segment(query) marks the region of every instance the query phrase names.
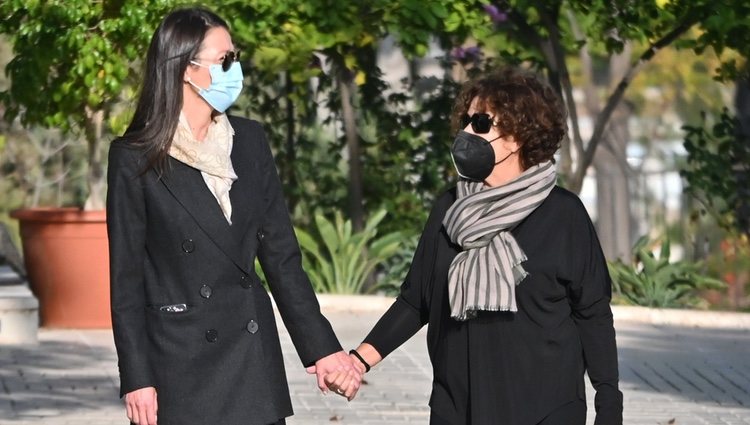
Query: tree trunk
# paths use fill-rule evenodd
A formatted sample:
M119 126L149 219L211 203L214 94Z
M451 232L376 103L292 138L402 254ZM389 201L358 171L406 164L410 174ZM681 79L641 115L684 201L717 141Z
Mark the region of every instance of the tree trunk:
M353 93L356 88L353 88L353 82L351 78L342 74L348 71L339 71L338 83L340 91L342 111L348 152L349 176L349 213L352 223L354 231L361 231L364 227L363 187L359 137L357 129L352 98Z
M593 165L596 172L597 198L597 232L606 258L611 259L620 258L627 262L630 258L633 222L630 200L630 171L627 162L627 145L630 138L628 123L631 114L630 108L621 101L614 111L603 140L593 159ZM622 78L629 67L630 45L626 44L624 51L619 55L611 56L609 72L610 81L615 82Z
M42 135L37 142L33 142L37 147L39 161L39 167L36 171L36 177L34 183L34 188L32 196L31 206L35 207L39 206L44 188L46 184L46 163L49 157L47 153L51 150L50 146L50 139ZM37 134L30 134L29 137L37 138Z
M296 186L296 176L295 171L296 157L295 134L295 126L294 105L292 99L292 94L294 90L294 85L291 79L291 73L287 71L285 74L285 90L286 112L286 164L284 168L285 182L288 187L293 188ZM294 211L296 204L297 196L287 197L289 210Z
M105 199L106 183L101 148L102 133L104 116L104 110L92 110L87 107L86 112L85 134L88 147L88 166L87 181L89 193L84 206L85 211L100 210L105 208Z
M737 197L738 201L735 207L736 222L738 230L750 236L750 159L750 116L750 80L746 77L738 80L736 88L735 101L735 106L739 127L737 131L737 143L745 148L739 148L735 150L739 153L738 157L733 158L733 166L737 187Z
M626 157L626 148L629 134L627 127L628 111L621 111L628 108L622 105L615 112L609 124L609 130L602 145L597 151L593 162L593 166L596 172L597 231L606 259L620 258L627 262L630 258L630 254L632 243L632 220L630 206L630 185L627 170L623 168L622 159Z

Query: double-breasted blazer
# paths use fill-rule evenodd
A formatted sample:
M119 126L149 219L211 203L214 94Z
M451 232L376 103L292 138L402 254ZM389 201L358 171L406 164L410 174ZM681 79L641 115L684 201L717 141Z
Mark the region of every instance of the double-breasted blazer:
M303 365L309 366L322 357L342 349L327 320L323 317L308 278L301 268L301 258L272 156L260 123L230 116L235 133L231 159L238 178L231 186L232 222L230 226L198 170L171 158L161 176L154 170L143 171L146 164L143 147L115 140L109 152L107 218L109 236L112 320L121 382L121 396L138 388L153 386L158 391L158 424L268 424L293 414L271 300L254 270L254 259L259 259L271 291Z

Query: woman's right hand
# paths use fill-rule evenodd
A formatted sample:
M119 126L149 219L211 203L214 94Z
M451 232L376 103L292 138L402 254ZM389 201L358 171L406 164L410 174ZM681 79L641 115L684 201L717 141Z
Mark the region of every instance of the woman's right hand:
M128 418L133 424L142 425L157 425L157 410L158 410L156 389L153 387L145 387L133 391L126 394L124 398Z

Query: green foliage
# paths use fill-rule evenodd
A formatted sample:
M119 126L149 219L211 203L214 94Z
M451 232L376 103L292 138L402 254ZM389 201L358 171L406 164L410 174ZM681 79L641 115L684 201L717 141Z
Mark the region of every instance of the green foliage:
M36 125L59 129L87 138L89 164L88 179L92 206L103 207L102 135L98 124L109 122L114 105L124 100L121 96L127 87L136 86L140 73L136 72L156 25L164 14L178 2L170 0L126 0L116 1L60 0L38 1L11 0L0 3L0 33L6 34L13 47L14 56L4 71L11 81L10 87L0 93L0 101L5 107L5 119L10 122L18 117L25 128Z
M429 41L436 36L448 42L453 37L461 41L481 22L489 22L480 12L479 2L469 3L457 0L442 0L427 2L415 0L379 0L364 2L341 2L329 0L288 1L261 0L231 0L222 2L222 13L229 18L235 40L252 54L254 65L268 72L291 72L292 80L298 83L308 81L310 77L320 75L321 69L310 66L313 53L322 53L350 71L371 71L361 66L357 54L358 50L376 48L376 43L388 34L395 36L407 55L425 56Z
M667 238L662 242L658 259L651 250L652 243L644 236L639 239L633 248L633 259L631 264L625 264L619 259L608 264L610 274L612 278L615 295L623 298L628 303L642 306L664 308L695 307L701 302L696 296L696 291L704 289L720 289L726 286L724 282L710 277L704 276L701 272L702 266L701 262L680 261L670 263L670 243Z
M392 232L377 238L377 227L386 214L386 210L380 210L372 215L367 221L364 229L360 232L353 232L351 220L344 220L342 214L337 211L333 221L329 221L320 213L315 214L317 238L307 232L297 228L296 232L303 254L304 268L310 277L316 292L347 294L355 294L361 292L367 278L377 266L395 253L402 242L404 236L399 232Z
M6 119L13 119L20 114L22 122L62 128L81 127L86 118L85 109L102 110L117 102L125 84L133 82L133 65L140 61L158 20L176 2L167 0L145 1L94 2L83 0L21 1L4 1L0 7L0 32L9 36L13 45L14 57L7 67L6 72L13 82L10 89L1 95L7 108Z
M407 275L420 238L418 234L414 234L410 237L404 237L402 243L399 247L396 253L386 260L380 268L381 274L379 277L377 286L372 290L378 292L383 292L388 295L393 296L398 294L402 284Z
M562 69L553 67L554 42L561 43L564 62L574 63L584 47L595 57L598 77L610 54L621 51L626 41L645 46L684 24L696 29L674 45L699 51L710 48L745 53L748 47L747 6L742 2L660 0L653 2L568 0L564 1L514 0L495 2L499 13L492 16L486 11L491 2L471 0L377 0L362 2L271 0L228 0L204 3L229 21L234 42L243 52L246 87L235 109L239 115L251 116L264 123L281 172L286 194L297 225L312 225L308 211L319 211L327 217L347 207L348 162L341 116L340 79L352 82L357 136L361 146L362 176L365 210L383 207L389 212L379 225L380 232L419 228L426 218L428 204L455 178L448 152L453 135L449 127L450 108L461 80L471 72L471 63L444 53L440 58L446 78L410 76L400 85L387 83L377 62L379 42L390 35L411 61L425 56L434 40L446 51L476 41L489 60L493 56L507 62L533 64L548 71L549 79L559 85ZM80 133L92 111L103 111L106 136L122 133L132 109L128 104L137 90L140 65L157 21L182 0L42 1L7 0L0 3L0 30L12 44L15 56L6 71L13 84L0 94L8 120L18 116L24 123L58 127ZM72 164L69 178L80 178L80 163L88 158L76 147L83 160L63 159L55 164ZM741 64L723 60L717 67L728 71ZM78 187L67 194L59 199L80 199ZM580 25L581 37L574 32L573 21ZM3 185L19 181L4 178ZM24 175L14 167L15 176Z
M697 53L702 53L709 47L714 49L720 56L726 51L738 51L744 59L729 58L721 64L717 70L717 78L724 81L733 80L743 73L743 69L750 52L750 4L742 1L718 2L707 0L702 0L685 6L689 10L697 10L695 17L699 22L700 33L694 38L684 40L682 46L693 49Z
M379 41L391 34L409 57L424 56L430 41L436 38L447 48L461 41L488 20L478 5L455 0L427 2L384 0L343 4L326 0L300 2L258 0L225 2L221 10L230 20L234 42L252 58L253 66L244 68L249 83L237 108L265 124L285 186L286 195L298 225L309 226L311 218L306 212L320 209L325 215L348 206L348 170L353 158L346 157L345 132L341 131L342 119L339 84L342 79L353 81L358 136L361 144L362 182L366 211L375 205L385 207L389 213L383 224L386 231L420 226L426 217L426 206L453 176L448 151L452 137L447 125L456 85L451 78L426 82L416 78L400 87L394 87L384 81L376 61Z
M703 115L703 121L700 126L683 126L686 133L684 145L688 155L686 168L680 172L688 184L686 191L701 202L703 207L701 213L707 213L714 217L720 226L727 229L732 229L738 224L737 215L741 202L748 202L743 197L738 180L738 175L750 176L750 141L739 138L739 121L725 108L719 116L717 121L711 125L706 115Z
M487 59L480 66L497 61L505 63L520 63L544 71L552 86L564 100L573 120L569 137L562 145L559 166L565 186L579 192L585 175L606 132L607 127L632 81L657 54L668 49L690 49L700 54L708 50L716 52L720 57L713 75L723 81L732 80L741 70L742 63L750 51L750 19L750 5L746 2L717 2L709 0L676 1L574 0L557 1L521 0L494 1L486 7L493 20L494 31L486 37L478 38L479 47L486 50ZM578 110L580 102L573 101L573 82L576 78L582 82L588 118L593 120L593 130L588 140L584 140L578 121L582 115ZM582 69L576 76L576 66Z
M389 89L380 79L370 79L360 88L363 103L369 105L364 117L364 125L361 133L364 143L364 156L367 167L364 172L364 193L368 202L377 202L388 210L393 224L385 223L388 230L418 229L423 226L433 200L456 178L449 151L453 136L450 126L450 113L459 87L457 83L448 78L440 80L434 77L419 79L400 92L396 92L386 97L381 94Z

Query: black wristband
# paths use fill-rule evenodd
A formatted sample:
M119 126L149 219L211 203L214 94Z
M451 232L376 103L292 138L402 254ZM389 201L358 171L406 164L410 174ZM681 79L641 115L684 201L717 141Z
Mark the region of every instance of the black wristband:
M371 367L358 352L354 349L353 349L349 351L349 354L353 355L364 365L366 370L365 372L369 372L371 368Z

